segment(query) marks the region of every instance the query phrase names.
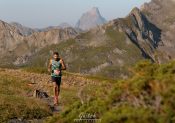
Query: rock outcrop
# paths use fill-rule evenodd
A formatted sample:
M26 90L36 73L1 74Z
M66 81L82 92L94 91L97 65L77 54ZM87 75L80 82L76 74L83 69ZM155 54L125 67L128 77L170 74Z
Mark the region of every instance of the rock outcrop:
M161 42L161 30L149 21L144 15L138 8L134 8L131 12L126 18L122 19L115 19L113 23L128 36L129 39L141 50L143 57L151 59L154 61L156 61L155 54L157 48Z
M165 62L170 60L175 59L175 34L174 36L175 30L175 16L174 9L175 11L174 5L175 7L175 1L173 0L166 0L168 1L162 0L152 0L151 2L147 3L146 3L142 6L142 10L143 12L149 20L162 30L161 37L162 43L157 49L157 55L161 56L158 59L158 60L160 63Z

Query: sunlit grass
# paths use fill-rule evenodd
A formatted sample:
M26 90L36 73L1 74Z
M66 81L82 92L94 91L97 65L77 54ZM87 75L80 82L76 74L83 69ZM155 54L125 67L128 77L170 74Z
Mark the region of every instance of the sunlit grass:
M25 81L22 81L17 78L12 77L10 76L0 75L0 87L1 85L0 94L0 122L6 122L11 119L15 118L34 119L34 118L39 119L46 117L52 114L51 113L51 112L47 105L47 104L40 100L32 98L27 97L27 92L31 91L31 89L27 84Z

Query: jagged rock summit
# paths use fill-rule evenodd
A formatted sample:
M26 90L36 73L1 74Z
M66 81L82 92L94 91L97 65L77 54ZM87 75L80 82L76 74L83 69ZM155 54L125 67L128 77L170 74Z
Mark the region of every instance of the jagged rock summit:
M101 25L107 22L105 18L101 16L101 15L98 8L97 7L93 7L92 9L82 15L79 21L77 22L76 27L77 28L79 28L83 30L88 30L95 27L99 25Z

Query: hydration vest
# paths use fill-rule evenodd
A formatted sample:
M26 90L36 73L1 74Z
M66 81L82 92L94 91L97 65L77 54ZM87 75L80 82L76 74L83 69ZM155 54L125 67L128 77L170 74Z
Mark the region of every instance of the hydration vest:
M61 77L62 75L61 70L61 66L60 59L57 61L56 62L53 58L52 60L52 64L51 71L52 69L51 76L56 77Z

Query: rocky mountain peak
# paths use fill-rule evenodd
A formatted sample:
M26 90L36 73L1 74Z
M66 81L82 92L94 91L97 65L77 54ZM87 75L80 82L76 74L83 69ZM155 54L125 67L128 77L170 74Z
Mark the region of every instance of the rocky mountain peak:
M0 29L3 30L11 28L12 30L12 28L15 29L12 27L7 23L1 20L0 21Z
M94 16L101 16L101 15L98 8L97 7L93 7L89 12L88 10L88 13Z
M106 19L102 17L98 8L97 7L93 7L92 9L83 14L78 22L77 21L76 28L79 28L83 30L88 30L97 26L105 23L106 21Z
M22 25L22 24L15 22L11 22L10 25L14 26L23 36L27 36L32 34L37 31L33 29Z
M4 22L0 20L0 25L4 24Z
M140 9L136 7L132 9L130 13L131 14L135 14L140 13Z
M132 20L134 21L135 25L139 27L140 29L145 30L144 27L145 29L147 25L144 24L147 23L146 17L144 20L144 17L139 8L135 7L136 8L133 8L129 15L133 18Z

